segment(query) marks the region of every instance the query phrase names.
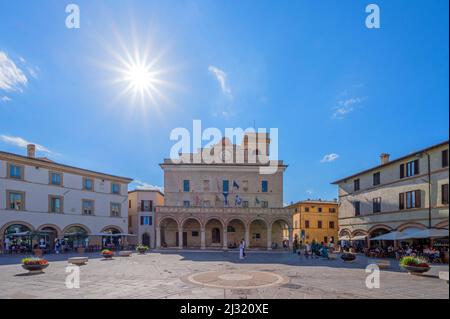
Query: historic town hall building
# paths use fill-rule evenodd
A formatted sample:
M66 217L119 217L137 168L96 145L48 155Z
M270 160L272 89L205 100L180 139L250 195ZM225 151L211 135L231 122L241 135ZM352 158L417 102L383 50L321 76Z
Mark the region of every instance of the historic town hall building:
M164 171L165 205L156 209L156 247L207 248L227 249L235 247L244 238L249 248L269 249L282 247L283 241L292 241L292 215L290 209L283 208L283 174L287 167L281 160L267 162L270 142L267 133L247 133L241 145L232 144L227 137L209 149L201 149L197 153L181 154L176 162L168 158L160 165ZM262 167L276 167L270 174L262 173ZM213 161L207 160L200 154L210 154ZM258 159L254 162L255 154Z

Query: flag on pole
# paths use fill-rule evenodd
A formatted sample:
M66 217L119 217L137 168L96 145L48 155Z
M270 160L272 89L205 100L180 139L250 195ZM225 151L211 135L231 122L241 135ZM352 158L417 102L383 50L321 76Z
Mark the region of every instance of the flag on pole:
M259 201L258 197L255 198L255 203L258 204L260 204L260 199Z
M235 200L235 206L240 206L242 202L242 201L239 195L236 195Z
M239 185L238 184L236 181L233 181L233 188L235 188L239 189Z
M227 201L228 193L226 192L223 193L224 199L224 204L227 205L228 205L228 199Z

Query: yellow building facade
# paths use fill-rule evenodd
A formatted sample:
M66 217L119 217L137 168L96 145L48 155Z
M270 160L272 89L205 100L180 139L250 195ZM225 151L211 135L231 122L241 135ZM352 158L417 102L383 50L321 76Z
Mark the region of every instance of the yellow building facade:
M326 245L332 242L336 244L338 239L338 203L335 201L313 200L303 200L289 206L294 213L293 216L293 230L294 236L304 243L308 242L310 243L314 240L319 243L324 242Z

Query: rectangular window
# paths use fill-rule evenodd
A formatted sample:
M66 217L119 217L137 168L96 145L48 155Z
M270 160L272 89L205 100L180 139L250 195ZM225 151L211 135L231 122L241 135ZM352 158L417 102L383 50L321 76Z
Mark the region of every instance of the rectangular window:
M444 205L449 205L449 184L443 184L441 187L441 203Z
M132 225L132 216L128 216L128 224L130 228Z
M354 182L354 191L356 191L360 190L360 181L359 179L355 179Z
M329 227L330 229L334 229L335 228L335 224L334 221L329 221Z
M199 232L197 231L192 231L191 236L194 237L198 237L199 236Z
M332 213L336 213L336 209L334 208L329 208L329 212Z
M140 219L140 224L142 225L151 226L152 224L152 216L141 216Z
M406 206L405 204L406 209L416 208L420 208L421 206L421 192L420 190L416 190L414 191L410 191L405 193L404 198L405 202L406 200Z
M82 214L85 215L94 215L94 201L92 200L82 200Z
M320 230L322 227L322 221L319 220L317 225Z
M203 183L203 189L205 192L209 192L210 190L210 181L208 180L204 180Z
M62 184L62 178L61 173L54 172L50 172L50 184L53 185L61 186Z
M380 172L377 172L373 174L373 186L376 186L380 184Z
M324 243L328 243L328 237L326 236L324 236Z
M183 201L183 206L187 208L190 207L190 201Z
M310 211L309 207L305 207L305 212L309 212Z
M305 228L309 228L310 226L310 224L309 220L305 220Z
M229 181L227 180L223 180L223 190L224 194L225 192L229 192Z
M409 177L414 176L419 174L419 160L417 159L406 163L406 177Z
M268 208L268 201L261 201L261 207L264 208Z
M52 213L61 213L63 212L62 205L62 197L58 196L49 196L49 211Z
M8 209L13 210L21 211L25 210L25 193L16 191L9 191L7 192L8 206L7 204Z
M449 150L447 149L448 150L443 150L442 153L442 167L448 167L449 165Z
M262 192L268 192L268 182L265 180L264 179L261 183L261 188Z
M92 191L93 189L93 180L89 178L83 178L83 188L84 190L88 190Z
M400 193L399 196L399 210L401 210L405 209L405 193Z
M189 192L190 190L190 181L188 180L184 180L183 183L183 192Z
M141 211L146 211L148 212L153 211L153 204L152 200L141 200Z
M322 212L322 208L320 207L318 207L318 212L321 213Z
M243 200L242 205L244 208L248 208L249 206L249 202L248 201L244 201Z
M8 164L9 168L8 169L8 177L10 178L19 179L23 179L23 166L11 164Z
M131 200L128 201L129 205L130 210L131 208L131 204L132 204Z
M381 197L376 197L378 198L373 198L373 213L377 213L381 212Z
M111 193L116 194L120 194L120 184L116 183L112 183L111 186Z
M119 203L111 203L110 213L111 217L120 217L121 215L121 204Z
M358 201L354 201L353 206L354 204L354 208L355 216L360 216L360 202Z

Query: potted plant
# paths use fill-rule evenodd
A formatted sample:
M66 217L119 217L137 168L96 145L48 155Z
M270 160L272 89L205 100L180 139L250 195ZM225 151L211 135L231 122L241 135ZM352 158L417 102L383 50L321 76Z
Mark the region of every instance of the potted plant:
M421 274L426 272L430 270L430 266L428 264L424 259L416 257L411 256L407 256L400 259L400 266L405 269L411 274Z
M101 251L102 256L106 259L112 259L113 255L114 257L114 252L108 249L105 249Z
M22 259L22 267L27 270L31 273L39 273L43 272L43 269L47 268L49 264L47 260L42 258L34 257L30 257Z
M351 262L355 260L356 258L355 254L351 253L344 253L341 255L341 259L345 262Z
M136 248L136 249L139 253L140 254L145 254L147 250L148 252L149 248L150 247L143 245L138 245Z

